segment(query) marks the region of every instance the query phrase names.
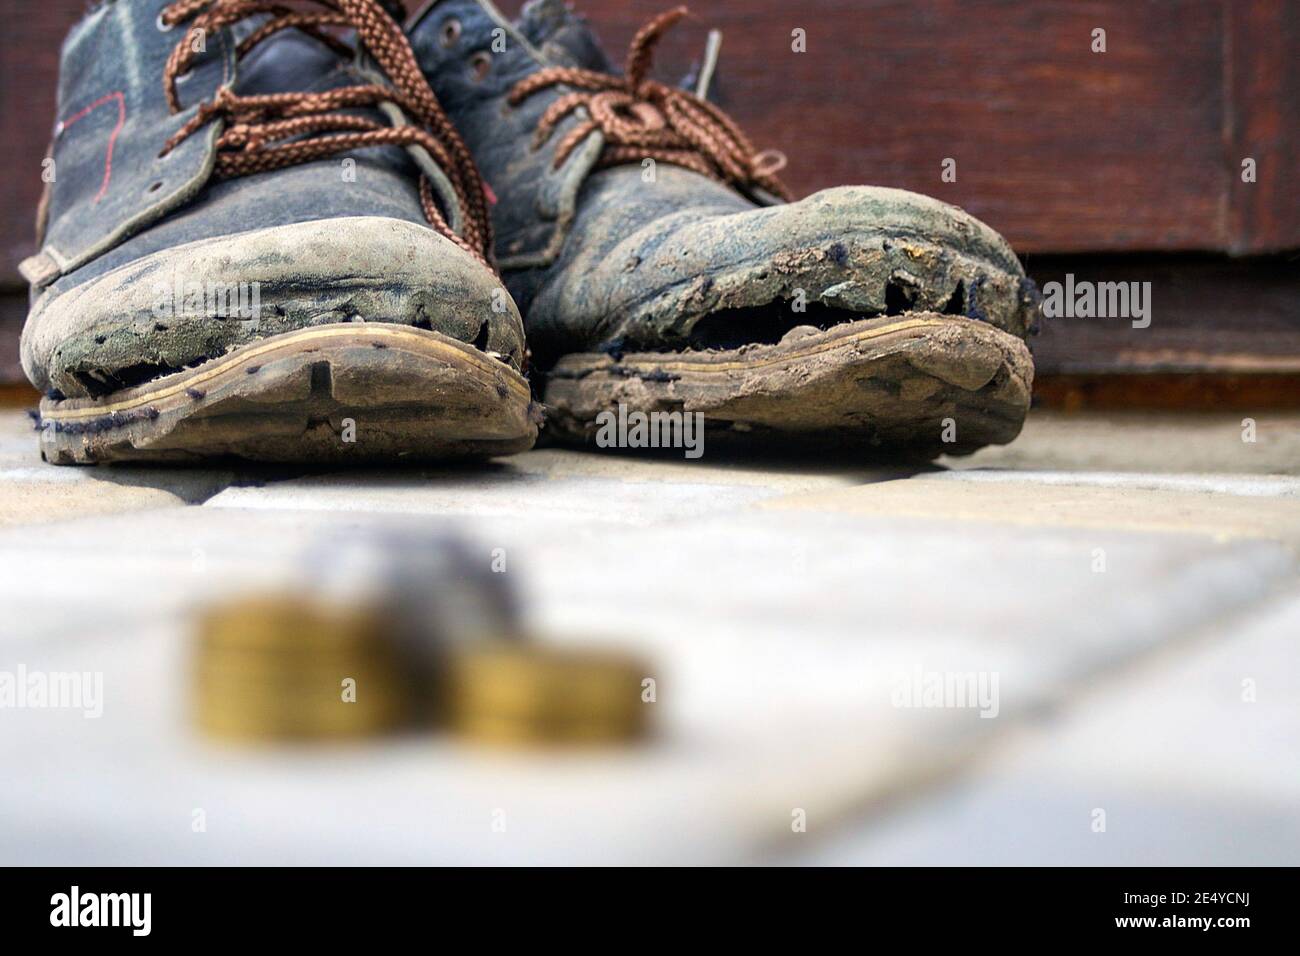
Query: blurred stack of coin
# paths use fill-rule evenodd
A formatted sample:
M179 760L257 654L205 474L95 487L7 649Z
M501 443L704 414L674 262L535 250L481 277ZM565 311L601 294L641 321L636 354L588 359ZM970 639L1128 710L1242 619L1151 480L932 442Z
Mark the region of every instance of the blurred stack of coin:
M194 707L199 727L215 736L252 740L335 739L371 735L395 728L410 716L412 703L409 673L391 637L394 624L373 602L342 604L306 595L282 593L240 599L211 607L199 616Z
M334 739L374 735L405 725L439 723L476 740L521 744L622 742L645 733L649 708L642 698L646 668L639 660L611 651L582 651L536 645L525 642L518 608L505 576L492 570L489 548L476 548L444 530L386 527L362 533L330 533L309 541L291 577L261 595L228 599L205 610L198 621L195 712L199 726L211 735L248 740Z
M636 739L646 732L650 707L642 698L646 669L640 660L612 651L585 651L516 643L464 645L449 652L444 677L446 718L452 730L467 738L495 743L520 744L616 743Z

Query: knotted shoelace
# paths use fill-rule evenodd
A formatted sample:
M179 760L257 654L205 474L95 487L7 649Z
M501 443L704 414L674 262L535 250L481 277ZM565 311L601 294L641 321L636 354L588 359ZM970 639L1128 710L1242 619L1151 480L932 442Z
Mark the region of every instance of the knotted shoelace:
M587 136L599 129L606 141L596 168L641 162L646 158L682 166L746 191L755 186L786 200L792 196L775 174L786 164L783 155L774 151L758 152L735 122L713 104L684 90L648 78L655 48L665 32L689 14L685 6L666 11L645 24L631 42L623 77L580 68L548 67L521 80L507 95L512 106L542 90L562 84L576 89L555 100L539 118L533 148L545 145L563 119L583 107L589 115L563 138L557 147L553 165L558 168Z
M462 235L457 235L443 218L428 177L421 173L418 196L430 226L487 265L491 261L492 237L486 187L470 153L434 95L399 24L377 0L300 0L301 9L271 0L177 0L163 9L160 20L169 27L193 18L191 28L170 54L163 76L166 98L174 114L182 109L175 86L197 55L190 38L197 29L202 37L250 16L269 15L236 49L241 58L260 43L283 30L296 29L316 38L346 58L354 54L351 47L328 32L330 28L349 28L393 86L374 84L356 85L323 92L297 92L242 96L224 86L165 144L161 156L219 117L225 124L216 142L215 176L226 178L268 171L369 147L418 145L424 148L449 179L462 216ZM385 102L396 104L408 117L411 125L389 126L377 119L342 111L376 107Z

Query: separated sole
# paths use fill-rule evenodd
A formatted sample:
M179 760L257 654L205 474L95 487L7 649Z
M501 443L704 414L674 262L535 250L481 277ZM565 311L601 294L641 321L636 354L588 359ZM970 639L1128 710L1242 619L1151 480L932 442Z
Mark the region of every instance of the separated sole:
M330 462L403 459L430 460L481 458L524 451L534 443L540 418L524 378L512 368L466 344L439 333L395 324L345 323L306 328L251 343L201 365L96 399L42 400L40 407L41 448L46 460L60 464L112 461L189 461L226 456L269 462Z
M839 324L827 330L797 328L775 345L752 345L733 350L670 353L576 354L563 357L549 374L545 390L548 430L563 440L609 444L601 438L601 426L633 412L703 413L705 442L797 451L845 448L901 457L930 459L941 454L968 454L986 445L1008 443L1018 435L1030 403L1034 364L1021 339L974 319L928 312Z

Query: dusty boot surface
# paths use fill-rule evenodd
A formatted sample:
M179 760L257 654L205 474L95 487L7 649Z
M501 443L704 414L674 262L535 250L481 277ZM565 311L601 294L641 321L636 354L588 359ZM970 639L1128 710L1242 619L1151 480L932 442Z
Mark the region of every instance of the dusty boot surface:
M493 210L498 262L522 310L547 409L548 428L569 439L588 440L596 433L596 416L621 404L635 410L703 412L711 440L775 446L841 446L927 456L1010 441L1018 434L1029 404L1033 363L1024 341L1037 311L1037 294L1005 240L954 205L900 190L858 185L829 189L792 203L775 173L779 160L754 148L732 121L705 100L649 78L652 47L681 14L673 10L640 31L623 75L614 75L591 30L559 0L537 0L512 24L485 0L439 0L420 13L408 29L420 64L465 138L498 200Z
M490 226L481 179L421 76L398 26L376 0L347 0L334 12L324 4L249 15L247 3L124 0L99 6L73 29L63 46L58 114L51 154L56 174L43 202L38 253L22 265L32 288L32 305L22 338L23 369L45 395L40 408L41 448L49 461L189 460L228 455L271 461L478 457L524 450L535 440L537 415L521 371L526 351L519 312L490 266Z

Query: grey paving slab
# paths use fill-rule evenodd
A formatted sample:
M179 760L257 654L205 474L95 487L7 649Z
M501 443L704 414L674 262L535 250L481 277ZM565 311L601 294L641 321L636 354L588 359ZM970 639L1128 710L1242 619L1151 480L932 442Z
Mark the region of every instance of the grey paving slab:
M517 470L556 479L579 477L608 478L641 482L680 482L688 484L755 485L785 493L845 487L904 477L930 469L912 466L865 463L847 455L795 458L782 460L769 457L710 454L698 460L685 460L666 454L654 456L583 449L543 447L507 459L505 463Z
M43 474L29 474L27 469L0 469L0 526L43 523L88 515L122 512L183 505L185 501L180 495L162 488L121 484L78 476L52 478Z
M1234 613L1295 572L1294 557L1278 543L1123 530L959 524L924 518L745 507L643 526L600 520L578 522L569 537L507 509L482 517L191 507L0 531L0 601L15 611L0 642L0 668L103 672L106 691L102 718L57 711L6 711L3 760L31 770L0 792L1 853L49 862L268 861L333 862L737 862L761 858L803 812L811 829L828 827L866 799L915 787L1084 685L1185 636L1199 622ZM460 528L487 561L490 546L504 546L533 631L546 641L627 646L650 660L659 686L658 739L643 750L557 760L468 749L432 738L344 751L263 753L215 749L192 736L186 714L187 615L197 602L291 578L321 533L368 534L387 524L411 527ZM996 717L967 706L900 706L899 692L936 674L997 680ZM207 834L190 831L195 807L207 814ZM1092 571L1097 546L1108 553L1107 572ZM506 813L507 835L492 831L496 810Z
M1265 474L1300 475L1300 416L1293 412L1256 412L1191 414L1138 412L1126 413L1066 412L1033 410L1020 437L1010 445L984 449L971 456L943 459L951 467L988 467L1051 470ZM1253 429L1242 424L1248 420L1253 423Z
M87 719L79 711L0 709L0 758L21 773L0 789L0 862L742 862L823 852L821 839L890 799L915 808L914 842L881 843L879 830L850 844L878 859L912 848L931 859L951 845L952 831L935 830L935 813L959 820L992 812L1012 848L1036 841L1074 853L1089 838L1087 815L1095 805L1109 808L1109 850L1079 849L1100 859L1177 858L1178 833L1198 826L1214 859L1240 859L1224 848L1261 846L1270 832L1288 849L1295 831L1278 822L1279 805L1295 796L1276 775L1290 770L1280 742L1296 739L1290 665L1275 660L1296 632L1293 610L1264 627L1262 637L1224 628L1271 599L1295 578L1300 522L1293 482L1272 458L1236 465L1222 446L1221 422L1203 420L1181 437L1201 449L1195 473L1169 475L1139 454L1127 464L1105 447L1103 423L1074 445L1047 430L1026 444L1029 472L1011 477L994 458L959 475L827 465L686 462L541 450L484 468L288 476L198 472L199 484L184 492L164 485L171 473L153 474L144 487L176 498L173 505L0 529L0 674L23 668L104 675L103 716ZM299 582L328 540L366 538L389 530L455 532L487 564L503 548L537 640L634 649L652 663L658 736L643 748L596 755L502 754L427 736L338 750L248 751L217 747L194 736L187 713L192 614L205 602ZM943 804L934 785L1002 748L1038 758L990 766L991 796ZM0 426L0 501L4 500L3 468L12 479L74 486L107 478L94 470L49 469L15 456ZM1205 697L1256 669L1269 707L1252 711L1267 733ZM925 699L933 678L990 692L985 700ZM1179 736L1179 726L1228 732L1209 741L1206 771L1197 776L1197 737ZM1210 652L1217 634L1246 657L1177 668ZM1128 713L1109 724L1088 709L1114 683L1118 694L1101 715ZM1077 712L1080 730L1042 723L1045 714ZM1260 419L1260 435L1285 446L1285 428ZM792 835L792 814L805 814L808 832ZM1083 804L1084 833L1075 834L1073 812ZM203 810L207 832L195 833L193 811ZM1142 428L1128 424L1125 442L1141 442ZM1170 827L1157 826L1160 806L1170 806ZM1214 830L1216 812L1236 822Z
M634 469L621 478L574 474L555 478L502 461L489 469L420 472L337 474L317 476L254 487L231 487L215 495L204 504L211 509L224 508L450 516L487 520L504 518L562 526L594 521L642 527L659 521L687 519L719 510L733 510L783 493L789 486L722 482L710 471L711 480L643 480Z
M1300 865L1300 749L1300 653L1300 594L1292 593L1207 634L1193 646L1172 646L1123 677L1080 697L1056 719L1032 723L970 774L902 806L860 813L859 819L802 846L788 839L772 861L790 863L911 865L915 864L1282 865Z
M940 473L852 488L789 495L762 503L765 509L818 511L824 513L924 517L960 524L973 523L1023 527L1122 528L1143 532L1204 535L1220 539L1268 538L1300 547L1300 500L1295 497L1208 493L1202 490L1144 487L1142 481L1039 481L1008 476L982 480Z
M40 462L34 422L30 415L24 410L0 408L0 467L19 464L28 464Z
M1217 543L1213 538L1106 530L952 525L944 521L781 511L718 517L686 527L645 529L633 537L602 538L579 550L551 544L527 553L525 584L542 624L555 632L633 633L657 625L663 642L703 659L716 652L715 665L741 674L754 662L798 668L792 649L806 635L822 634L860 671L866 659L890 673L933 657L933 670L1001 670L1004 696L1026 708L1078 677L1181 635L1244 601L1257 600L1297 567L1290 550L1270 542ZM800 683L793 670L781 679Z
M1172 491L1256 498L1300 498L1300 478L1285 476L1219 475L1205 474L1162 474L1158 473L1087 471L1056 471L992 468L968 468L924 475L929 479L942 481L1028 483L1057 486L1084 486L1100 488L1152 491Z
M411 526L410 520L328 513L266 512L190 507L85 518L58 524L0 529L0 604L9 612L0 630L0 641L34 635L41 640L71 638L109 626L144 625L154 619L193 609L235 591L274 590L299 581L315 550L332 535L354 536Z
M817 733L813 714L789 713L763 734L683 734L670 719L658 739L638 749L602 754L514 754L473 749L429 737L358 747L317 750L242 750L206 743L189 731L183 682L184 646L169 627L125 639L104 633L77 650L28 654L27 667L64 672L77 669L103 674L105 696L102 716L88 719L79 712L20 710L6 713L5 758L20 760L25 773L0 795L0 862L99 863L199 862L226 863L702 862L746 859L761 840L789 825L793 810L846 786L846 776L883 772L903 759L920 764L927 755L906 754L895 731L858 742L840 737L809 749L806 742ZM203 812L207 829L200 835L191 830L195 809ZM680 709L667 686L660 706Z
M497 537L561 538L579 544L594 536L612 532L599 526L644 526L691 521L708 514L739 511L755 503L785 495L851 487L914 475L916 468L797 462L761 466L742 460L689 461L562 449L539 449L475 468L410 468L337 472L271 482L243 483L214 495L205 502L206 508L456 518L472 521L477 528L492 528Z
M236 477L230 468L157 469L113 466L87 467L52 466L41 460L36 433L26 412L0 409L0 527L24 524L39 524L84 516L178 506L205 499L230 483Z

